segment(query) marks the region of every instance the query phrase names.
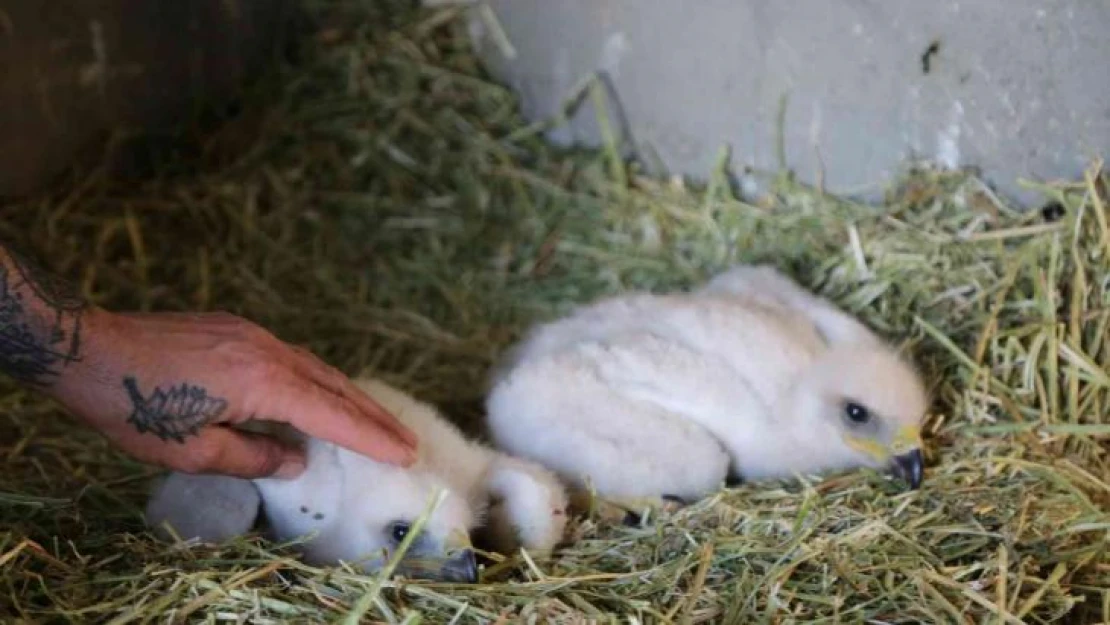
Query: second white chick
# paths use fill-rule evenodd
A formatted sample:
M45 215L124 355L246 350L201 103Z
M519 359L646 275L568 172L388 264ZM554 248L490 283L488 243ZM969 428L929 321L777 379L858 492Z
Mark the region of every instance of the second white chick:
M666 295L636 294L606 298L533 330L506 358L494 376L487 400L488 424L495 443L507 452L539 462L579 488L589 486L605 499L635 503L698 499L729 481L786 478L799 474L864 467L890 468L917 489L923 476L919 425L926 409L926 396L917 372L862 324L769 266L740 266L718 276L696 292Z
M343 560L369 572L381 569L437 495L443 497L398 565L398 572L410 577L463 582L477 581L478 571L470 537L475 531L492 530L500 551L521 546L536 552L550 551L562 538L567 518L566 492L556 477L535 463L513 458L468 439L432 407L380 381L364 378L354 382L415 433L419 440L417 463L406 468L381 463L328 442L295 434L306 446L306 470L295 479L253 479L256 495L240 484L252 482L231 477L172 474L147 505L147 522L156 527L167 521L181 537L216 542L247 532L261 511L269 536L280 541L302 539L303 558L312 564L331 565Z

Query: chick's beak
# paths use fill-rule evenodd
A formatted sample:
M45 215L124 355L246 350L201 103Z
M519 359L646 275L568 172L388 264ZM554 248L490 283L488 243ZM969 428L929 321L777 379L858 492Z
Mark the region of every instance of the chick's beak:
M464 532L456 531L449 536L447 545L448 556L443 562L440 572L440 578L446 581L465 583L476 583L479 578L479 574L476 557L468 537Z
M479 581L479 573L475 555L472 549L466 549L445 560L441 568L439 577L444 581L471 584Z
M924 459L921 451L918 447L908 452L893 457L892 464L892 472L898 477L906 481L912 490L920 488L923 478Z

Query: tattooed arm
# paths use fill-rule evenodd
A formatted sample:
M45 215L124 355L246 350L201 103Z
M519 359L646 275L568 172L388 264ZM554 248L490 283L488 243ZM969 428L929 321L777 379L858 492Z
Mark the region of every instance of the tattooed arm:
M138 459L189 473L220 473L251 478L272 475L292 477L304 468L303 452L270 438L233 429L227 426L256 417L288 423L306 433L380 460L408 466L414 459L415 436L341 374L306 351L283 343L255 324L229 314L112 313L89 304L72 285L53 276L7 245L0 244L0 371L57 399L63 406Z
M51 388L65 368L80 359L82 324L89 307L74 288L42 271L39 267L9 248L0 248L0 369L20 382L42 388Z

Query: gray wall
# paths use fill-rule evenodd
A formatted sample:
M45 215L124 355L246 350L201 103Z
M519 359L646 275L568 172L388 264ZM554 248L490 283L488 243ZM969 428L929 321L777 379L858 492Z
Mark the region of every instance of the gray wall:
M491 71L520 91L527 114L536 120L556 113L578 80L598 70L609 80L612 109L632 139L629 146L645 163L660 162L668 171L702 177L710 171L722 145L732 147L732 171L743 179L744 169L775 170L779 164L777 131L780 108L785 102L783 142L787 164L806 182L822 181L828 190L876 200L884 184L910 159L929 160L945 166L977 166L1007 195L1029 203L1039 196L1021 191L1016 178L1073 178L1110 147L1110 2L1103 0L789 0L487 0L495 21L474 13L470 29ZM597 145L599 135L588 100L569 125L549 134L554 141ZM501 28L512 46L498 45Z

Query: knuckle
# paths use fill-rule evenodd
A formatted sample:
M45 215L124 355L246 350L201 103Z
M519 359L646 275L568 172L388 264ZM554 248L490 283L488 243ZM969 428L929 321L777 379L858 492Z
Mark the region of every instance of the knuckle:
M225 310L218 310L206 314L206 317L209 321L217 323L222 326L226 326L226 330L237 336L242 340L259 340L271 336L269 332L257 324L248 319Z
M224 310L219 310L208 313L209 318L215 321L223 323L237 323L241 321L241 318L231 312Z
M245 319L239 319L239 324L238 331L244 339L250 342L261 345L269 346L278 341L276 337L269 331L261 326Z
M245 340L240 336L223 336L215 346L215 350L227 365L238 367L249 367L258 362L268 360L269 357L264 349L253 343Z
M248 365L249 369L248 377L252 384L262 386L271 386L276 382L282 380L286 375L285 367L275 361L262 357L255 359Z
M316 377L328 382L334 383L337 377L338 371L329 365L312 351L302 347L292 346L292 352L294 357L300 361L301 365L311 377Z
M322 365L323 361L310 349L302 346L294 345L290 345L290 347L294 353L305 359L305 360L314 364L318 364Z

